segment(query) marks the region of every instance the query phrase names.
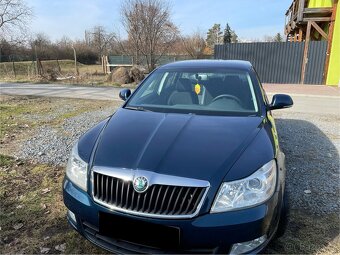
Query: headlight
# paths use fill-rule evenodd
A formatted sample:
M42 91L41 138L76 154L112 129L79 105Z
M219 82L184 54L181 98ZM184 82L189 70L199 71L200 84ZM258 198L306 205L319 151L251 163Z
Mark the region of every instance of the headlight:
M235 181L222 183L211 209L211 213L223 212L248 207L255 206L262 203L271 197L275 191L277 174L276 162L273 160L266 164L250 176L244 179Z
M85 162L79 157L78 152L78 144L76 144L73 148L68 161L66 169L66 174L69 179L76 185L85 191L87 191L87 163Z

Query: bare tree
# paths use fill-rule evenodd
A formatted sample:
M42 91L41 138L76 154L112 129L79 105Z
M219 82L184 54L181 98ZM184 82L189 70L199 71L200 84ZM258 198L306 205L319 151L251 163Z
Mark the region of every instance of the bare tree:
M169 49L173 42L177 39L179 32L176 26L171 22L170 15L170 7L165 1L159 0L126 0L122 6L122 22L128 34L128 39L130 46L133 50L135 58L135 62L139 64L142 56L146 61L149 71L153 70L159 60Z
M113 33L107 32L104 27L100 26L96 26L91 30L89 31L85 31L85 37L86 43L90 46L94 47L94 48L97 53L100 59L102 55L107 54L110 48L112 43L115 41L116 35Z
M205 48L206 48L206 43L204 37L201 32L197 31L196 32L191 35L192 36L183 37L182 40L183 46L187 54L189 54L192 58L199 59L203 57Z
M4 38L10 39L21 34L26 31L28 22L32 17L33 13L32 8L28 7L24 0L0 0L0 35Z

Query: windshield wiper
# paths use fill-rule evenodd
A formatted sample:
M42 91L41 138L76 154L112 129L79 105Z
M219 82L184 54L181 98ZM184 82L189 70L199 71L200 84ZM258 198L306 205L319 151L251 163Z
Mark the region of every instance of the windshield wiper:
M128 106L124 108L127 109L131 110L140 111L150 112L152 111L144 108L145 107L137 106L139 107L132 106Z

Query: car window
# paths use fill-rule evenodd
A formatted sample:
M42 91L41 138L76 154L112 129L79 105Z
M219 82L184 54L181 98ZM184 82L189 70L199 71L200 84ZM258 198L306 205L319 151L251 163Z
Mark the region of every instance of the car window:
M259 109L253 82L248 71L230 70L200 70L189 69L187 70L158 70L151 74L141 86L133 95L126 106L143 108L154 111L167 112L176 112L217 115L230 113L233 114L251 114L258 113Z

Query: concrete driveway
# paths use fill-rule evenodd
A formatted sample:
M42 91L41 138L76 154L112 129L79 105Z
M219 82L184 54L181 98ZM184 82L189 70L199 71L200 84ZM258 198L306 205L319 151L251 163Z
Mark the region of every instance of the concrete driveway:
M17 83L0 83L0 94L13 95L22 95L39 96L52 97L75 98L85 99L104 100L119 100L119 92L122 88L110 87L102 87L80 86L69 85L55 84L39 84Z
M291 95L294 101L294 107L289 111L311 113L326 113L340 115L340 90L338 87L334 87L314 85L289 85L265 84L264 87L269 97L278 93L283 93ZM112 87L102 87L80 86L53 84L38 84L16 83L0 83L0 94L13 95L23 95L40 96L53 97L76 98L84 99L107 100L119 100L119 92L122 88Z

